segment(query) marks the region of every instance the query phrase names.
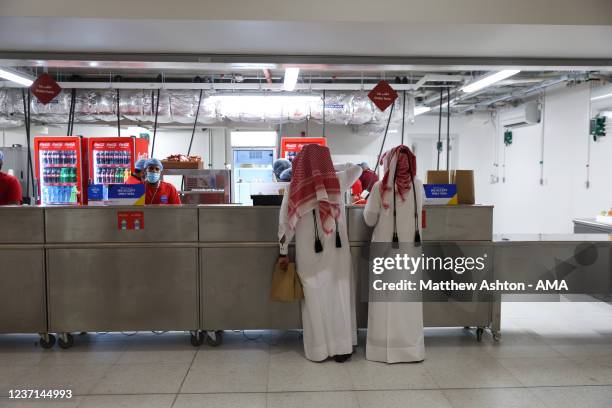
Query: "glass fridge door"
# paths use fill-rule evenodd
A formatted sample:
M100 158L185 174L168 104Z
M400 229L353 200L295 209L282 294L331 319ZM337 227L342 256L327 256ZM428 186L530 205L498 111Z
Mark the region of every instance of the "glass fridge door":
M233 151L234 193L234 202L247 205L252 205L251 192L251 183L266 183L273 182L272 164L275 158L275 152L274 148L246 148L244 149L234 149Z

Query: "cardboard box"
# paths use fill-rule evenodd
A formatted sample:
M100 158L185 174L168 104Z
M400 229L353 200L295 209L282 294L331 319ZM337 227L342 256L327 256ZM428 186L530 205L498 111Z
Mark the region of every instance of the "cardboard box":
M472 205L475 204L475 198L474 177L473 170L451 170L450 172L446 170L429 170L427 173L427 184L457 184L457 194L458 204Z

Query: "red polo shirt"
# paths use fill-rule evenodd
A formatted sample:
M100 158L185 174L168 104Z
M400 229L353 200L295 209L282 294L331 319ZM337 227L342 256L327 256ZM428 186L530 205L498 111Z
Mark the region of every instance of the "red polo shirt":
M0 172L0 205L8 205L16 202L17 203L21 204L22 200L22 189L18 179L15 177L5 173Z
M125 184L142 184L142 180L141 180L133 175L130 175L126 181Z
M176 189L172 184L162 181L160 181L157 187L154 186L149 183L145 183L146 189L145 204L151 204L174 205L181 204L180 198Z

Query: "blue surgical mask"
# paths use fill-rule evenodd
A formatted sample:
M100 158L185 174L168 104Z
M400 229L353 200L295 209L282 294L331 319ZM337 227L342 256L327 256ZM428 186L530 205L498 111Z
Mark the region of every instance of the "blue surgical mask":
M150 184L155 184L159 182L161 174L158 172L147 172L146 177L147 182L152 183Z

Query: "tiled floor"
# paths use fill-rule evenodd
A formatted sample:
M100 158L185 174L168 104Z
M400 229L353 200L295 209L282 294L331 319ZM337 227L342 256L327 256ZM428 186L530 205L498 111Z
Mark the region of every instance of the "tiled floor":
M75 346L69 350L43 350L35 345L37 336L13 335L0 336L0 407L145 407L149 408L226 407L331 407L335 408L354 407L449 407L454 408L505 407L572 408L595 407L612 407L612 306L601 303L504 303L502 313L502 341L495 344L487 333L481 343L476 343L474 332L461 329L436 329L426 331L426 361L422 363L388 365L365 360L362 333L359 347L351 360L343 365L333 362L313 363L304 359L299 333L261 332L227 333L222 346L215 348L204 345L198 349L191 346L187 334L180 333L124 335L120 334L92 334L75 337ZM17 401L6 398L9 389L71 389L77 397L67 401Z

